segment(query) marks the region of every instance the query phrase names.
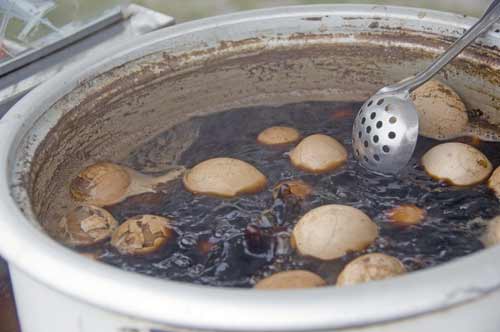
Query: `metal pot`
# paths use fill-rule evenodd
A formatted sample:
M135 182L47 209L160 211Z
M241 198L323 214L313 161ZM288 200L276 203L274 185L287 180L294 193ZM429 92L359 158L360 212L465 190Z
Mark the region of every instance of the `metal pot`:
M362 331L497 331L500 321L497 309L500 305L500 248L489 249L434 268L385 281L340 289L333 287L309 290L272 292L204 287L156 279L120 270L88 259L60 245L47 235L68 200L66 184L83 166L102 159L120 161L134 148L159 133L195 115L226 110L230 107L312 100L362 100L384 84L396 81L419 70L475 20L463 16L433 11L395 7L338 5L280 8L227 15L179 25L141 37L105 54L96 54L55 77L23 98L0 123L0 226L0 252L9 262L23 332L168 331L199 330L256 331L302 331L309 330ZM493 125L500 124L500 60L499 55L500 33L492 31L444 70L442 78L455 88L479 118ZM175 155L165 151L164 165L175 163ZM184 137L178 138L179 142L189 142L189 129Z

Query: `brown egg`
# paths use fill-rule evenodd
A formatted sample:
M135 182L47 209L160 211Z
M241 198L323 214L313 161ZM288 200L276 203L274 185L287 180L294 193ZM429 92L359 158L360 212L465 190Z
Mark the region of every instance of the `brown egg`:
M288 180L278 183L273 189L273 196L276 200L279 191L281 190L282 195L284 191L286 195L292 195L302 200L303 200L313 192L312 187L308 184L301 180Z
M170 220L163 217L151 215L141 215L130 218L121 224L112 236L111 243L115 249L123 255L131 255L140 256L153 253L163 247L167 242L173 238L174 234L169 224Z
M345 148L335 139L326 135L320 134L316 134L307 137L300 142L289 154L292 164L296 167L304 171L314 173L322 173L334 170L343 164L347 159L348 154Z
M500 243L500 216L498 216L488 221L486 230L482 237L481 236L481 240L485 246L486 247L490 247L496 245Z
M485 155L475 148L471 146L461 143L452 142L438 145L426 152L422 158L422 164L428 174L434 178L445 181L450 184L458 186L467 186L479 183L486 179L492 171L492 165Z
M187 190L195 194L201 194L227 198L231 198L243 194L251 194L256 193L264 189L267 183L266 177L258 170L253 166L246 162L237 159L229 158L213 158L200 163L187 172L183 179L184 185Z
M300 138L300 133L295 129L290 127L280 126L275 126L266 129L259 134L257 138L258 142L265 145L279 145L288 144L292 143L296 141Z
M488 187L492 190L493 190L497 197L500 199L500 167L497 167L492 174L488 181Z
M310 211L302 217L294 228L293 233L292 247L295 246L301 255L314 257L324 260L331 260L341 257L349 252L362 250L369 246L378 236L378 228L376 224L372 222L370 218L360 210L348 206L340 205L324 205Z
M431 80L414 91L411 95L419 116L419 133L423 136L441 140L448 139L460 136L467 132L468 118L465 106L460 97L448 86L443 83L436 80Z
M387 212L388 217L392 222L405 225L413 225L418 224L424 220L426 216L426 211L414 205L408 204L402 204L402 205L395 207Z
M311 272L303 270L294 270L292 271L288 271L276 273L268 277L263 279L256 284L254 288L263 290L284 289L292 289L311 288L325 286L326 282L319 276Z
M108 240L113 232L118 227L118 223L109 212L101 208L93 206L78 206L63 217L59 223L59 226L61 239L65 244L76 247L85 247L92 246L105 241Z
M185 169L181 168L173 170L162 176L158 177L152 177L141 174L127 167L107 162L100 162L87 167L81 171L77 177L70 183L70 192L74 201L85 204L103 207L118 203L130 196L136 195L147 192L153 192L159 184L168 182L179 178Z
M377 253L371 253L358 257L345 266L338 278L336 285L341 287L344 286L352 285L389 278L406 273L406 270L404 266L397 258L383 254Z

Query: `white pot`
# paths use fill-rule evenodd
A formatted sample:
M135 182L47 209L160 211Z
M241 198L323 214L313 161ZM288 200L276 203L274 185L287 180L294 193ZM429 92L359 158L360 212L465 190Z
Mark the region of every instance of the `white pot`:
M229 107L311 100L348 100L365 98L385 83L396 81L422 68L453 37L459 36L474 20L458 15L425 10L379 6L338 5L281 8L240 13L183 24L143 36L118 49L94 56L59 74L21 100L0 122L0 252L10 263L15 295L23 332L64 332L131 331L158 332L196 330L233 331L390 331L399 332L434 331L477 332L498 331L500 320L497 309L500 305L500 248L488 249L443 265L389 280L353 287L273 292L205 287L156 279L124 271L87 259L57 243L45 234L35 218L51 220L50 206L55 209L66 193L63 184L85 163L104 158L118 161L144 140L194 115L220 111ZM482 47L472 48L445 71L449 82L466 100L470 109L480 108L491 122L500 123L496 107L500 103L498 33L491 33L480 41Z

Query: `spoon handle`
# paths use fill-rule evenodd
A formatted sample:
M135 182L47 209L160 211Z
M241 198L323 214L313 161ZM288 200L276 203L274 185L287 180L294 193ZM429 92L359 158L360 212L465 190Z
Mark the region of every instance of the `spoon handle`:
M386 87L380 90L379 93L407 93L411 92L432 78L432 77L457 56L478 37L490 28L500 17L500 0L494 0L487 9L481 18L462 36L457 40L440 56L426 69L415 76L395 84Z

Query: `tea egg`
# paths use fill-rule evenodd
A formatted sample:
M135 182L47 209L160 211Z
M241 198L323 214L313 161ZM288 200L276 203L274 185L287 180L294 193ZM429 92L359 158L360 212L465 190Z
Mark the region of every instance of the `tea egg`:
M314 257L324 260L332 260L343 256L349 252L362 250L369 246L378 237L378 227L365 213L353 207L341 205L324 205L311 210L302 217L293 229L292 238L292 243L301 255Z
M336 285L341 287L344 286L352 285L389 278L406 273L406 269L402 263L397 258L379 253L371 253L358 257L345 266L338 277Z
M267 183L267 178L257 169L249 163L237 159L229 158L214 158L199 163L185 174L183 180L185 188L189 191L195 194L201 194L227 198L231 198L243 194L251 194L256 193L264 189Z
M59 222L59 226L61 239L65 244L76 247L83 247L92 246L105 241L110 238L112 234L118 226L118 223L109 212L101 208L93 206L78 206L65 215Z
M301 200L303 200L313 192L312 187L308 184L301 180L287 180L277 184L273 189L273 196L276 200L281 190L281 194L287 196L293 195L294 196Z
M127 220L116 229L112 236L111 241L112 246L122 255L130 255L141 256L156 252L174 237L174 233L170 226L170 220L163 217L152 215L138 215Z
M294 270L292 271L288 271L276 273L270 276L259 281L253 288L264 290L277 289L292 289L309 288L320 287L326 285L326 283L321 277L314 273L304 270Z
M288 144L292 143L296 141L300 138L300 133L295 129L290 127L280 126L274 126L264 130L258 135L257 140L260 143L266 145L279 145Z
M414 91L411 96L419 116L419 133L423 136L441 140L449 139L463 135L466 132L468 124L468 117L465 105L455 91L445 84L436 80L431 80L426 83Z
M485 155L477 149L464 143L451 142L438 145L426 152L422 158L422 164L428 174L432 177L446 182L453 185L460 186L467 186L479 183L486 179L492 170L492 165Z
M74 201L80 203L103 207L112 205L120 202L131 196L147 192L154 192L157 185L178 179L185 169L181 167L172 170L168 172L163 176L155 177L148 176L135 171L127 167L108 162L100 162L89 166L82 170L74 180L70 183L70 193Z
M492 190L493 190L497 197L500 198L500 167L497 167L492 174L488 181L488 187Z
M412 225L419 224L426 216L426 211L414 205L410 204L403 204L389 210L387 214L391 222L392 222L404 225Z
M485 233L482 235L481 240L485 246L486 247L490 247L496 245L500 243L500 216L498 216L488 221Z
M305 138L290 152L289 156L292 163L295 167L307 172L316 173L323 173L334 170L343 164L347 159L348 155L346 149L335 139L329 136L321 134L315 134Z

